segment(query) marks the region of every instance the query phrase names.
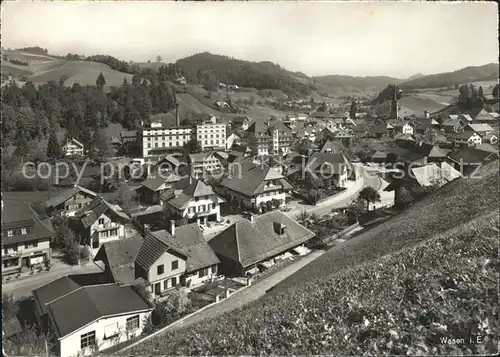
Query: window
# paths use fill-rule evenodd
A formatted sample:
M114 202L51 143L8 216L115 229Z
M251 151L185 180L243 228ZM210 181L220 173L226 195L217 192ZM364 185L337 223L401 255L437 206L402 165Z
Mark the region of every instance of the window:
M81 335L81 349L84 349L91 346L94 346L96 342L95 333L95 331L92 331Z
M212 205L212 209L216 209L216 203L213 203Z
M174 260L176 261L172 261L171 266L171 270L175 270L178 269L179 265L178 264L178 260Z
M174 287L177 285L177 277L173 277L172 279L171 277L171 286Z
M147 147L150 148L151 148L151 144L148 144Z
M163 290L167 290L169 288L168 284L169 280L164 280L163 283Z
M164 266L163 264L158 266L157 267L157 274L160 275L164 274Z
M106 326L105 325L104 332L104 339L109 339L115 337L119 335L119 331L118 324L117 322Z
M126 319L126 327L127 331L133 331L137 329L139 329L140 325L139 315L136 315L132 317Z
M116 229L114 229L110 231L110 236L117 236L118 234L118 230Z
M34 241L36 242L29 242L25 243L25 249L34 248L36 248L38 246L38 242Z
M104 223L104 218L99 218L98 223L99 225L103 225Z
M27 229L25 228L21 228L21 234L25 235L26 233L27 235Z
M199 278L201 278L207 276L209 273L209 268L204 268L200 270L199 271Z
M13 231L12 230L8 230L7 233L8 236L11 237L13 236Z

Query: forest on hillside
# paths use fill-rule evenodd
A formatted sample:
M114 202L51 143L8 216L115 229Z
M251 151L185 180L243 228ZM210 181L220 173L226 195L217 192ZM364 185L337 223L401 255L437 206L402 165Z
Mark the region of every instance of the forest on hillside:
M176 100L175 89L165 81L155 80L151 75L148 80L136 73L130 83L125 80L120 87L112 87L110 93L104 93L105 78L101 74L96 81L96 86L82 86L78 84L68 87L63 84L63 80L58 82L52 81L36 86L29 81L20 88L14 80L4 86L2 92L2 148L15 147L14 155L22 160L42 161L46 159L48 154L43 148L49 139L65 128L67 138L75 138L80 141L87 147L91 147L95 142L103 139L98 137L109 123L120 123L125 129L135 129L142 120L147 120L151 114L166 112L175 107Z
M269 62L252 62L235 59L227 56L214 55L209 53L201 53L179 60L175 64L182 72L188 82L204 85L209 90L217 90L219 82L236 85L243 87L252 87L258 89L279 89L289 96L296 97L309 94L314 88L314 86L303 83L295 78L297 76L276 64Z

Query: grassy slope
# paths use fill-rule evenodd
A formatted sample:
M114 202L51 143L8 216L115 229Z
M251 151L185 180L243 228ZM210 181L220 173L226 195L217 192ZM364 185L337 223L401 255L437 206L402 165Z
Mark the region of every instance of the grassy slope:
M498 269L498 162L485 169L481 180L461 180L453 182L389 221L331 250L290 278L268 295L258 301L230 314L154 339L126 352L127 355L178 355L333 354L443 354L478 353L495 352L496 343L470 346L439 344L439 336L458 338L473 333L498 335L498 304L497 291Z
M430 112L438 111L446 106L433 100L429 98L425 98L412 95L410 96L405 96L399 101L402 106L410 109L414 111L418 114L422 115L425 110L427 110Z
M66 85L71 86L75 83L79 83L82 85L94 85L98 75L102 72L106 80L106 86L121 86L125 77L130 82L132 78L132 74L123 73L112 69L107 65L95 62L79 61L67 61L54 68L37 73L29 77L32 82L37 83L47 82L51 80L58 81L64 75L68 78L65 82Z

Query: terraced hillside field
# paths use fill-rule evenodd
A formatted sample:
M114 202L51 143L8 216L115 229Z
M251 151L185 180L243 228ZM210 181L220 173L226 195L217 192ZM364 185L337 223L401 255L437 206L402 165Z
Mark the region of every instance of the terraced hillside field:
M498 205L498 161L482 170L480 179L461 179L448 184L404 212L344 243L335 247L296 273L263 298L238 310L187 328L153 338L125 352L126 355L378 355L419 355L498 354L498 234L499 230ZM469 336L481 335L482 343L470 343ZM464 339L463 343L447 344L449 338Z

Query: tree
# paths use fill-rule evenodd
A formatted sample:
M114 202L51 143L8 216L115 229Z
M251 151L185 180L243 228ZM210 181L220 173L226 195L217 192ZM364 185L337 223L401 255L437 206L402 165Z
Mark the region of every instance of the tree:
M63 254L63 258L66 263L70 265L75 265L78 263L80 256L80 247L74 234L70 228L64 237L63 246L61 250Z
M161 62L162 61L162 57L159 55L157 55L156 60L156 62Z
M109 140L108 138L103 131L97 130L94 134L94 139L92 145L92 154L93 158L100 160L103 160L108 157L111 156L111 149L109 144Z
M355 101L352 101L349 113L349 117L352 119L355 119L356 117L357 109L357 105Z
M196 138L193 138L185 144L184 143L184 148L187 152L191 154L198 153L202 152L202 148L200 143L199 142Z
M379 193L373 187L369 186L364 188L360 191L358 198L366 202L366 210L369 211L369 204L372 203L374 204L378 202L381 202L381 198Z
M14 152L14 154L24 160L25 158L28 154L28 143L27 134L22 120L21 120L18 125L18 132L17 137L16 148Z
M134 202L136 198L136 191L131 189L125 185L121 185L117 193L117 203L123 210L127 211L131 209L134 205Z
M359 199L353 199L349 205L347 207L347 213L354 216L357 224L359 221L359 217L365 213L366 211L363 203L361 199L357 198Z
M101 72L98 77L96 81L96 85L101 91L106 84L106 81L104 76L103 76L102 72Z
M50 131L49 139L47 149L47 158L50 160L56 160L62 156L62 150L60 145L58 141L55 125L52 125Z
M497 99L499 98L499 84L496 84L493 89L492 92L493 97Z
M479 98L485 99L485 98L482 86L479 86L478 93L479 94L477 94Z

